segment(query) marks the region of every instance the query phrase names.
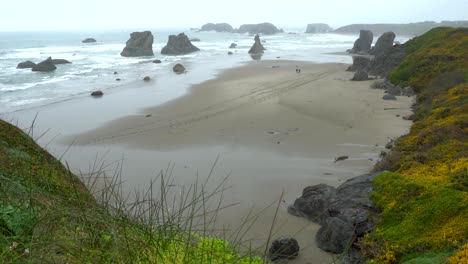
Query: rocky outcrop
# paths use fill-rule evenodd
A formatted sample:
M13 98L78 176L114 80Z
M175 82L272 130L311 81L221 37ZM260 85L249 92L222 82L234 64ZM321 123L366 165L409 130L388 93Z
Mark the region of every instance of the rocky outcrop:
M92 38L87 38L83 40L82 39L82 43L93 43L97 42L96 39Z
M254 37L255 42L251 48L248 53L253 54L260 54L264 53L265 48L263 46L260 40L260 38L258 34Z
M297 257L299 253L300 247L296 239L288 237L284 237L286 238L282 238L274 240L271 245L269 249L269 256L271 261L275 261L279 259L293 259Z
M360 237L376 228L371 216L375 211L369 197L373 190L372 180L380 173L362 175L348 180L337 188L322 184L306 187L303 192L302 196L297 199L287 210L295 216L303 216L322 225L317 234L316 239L319 248L332 253L342 253L346 246L351 245L355 237Z
M99 90L95 91L94 90L91 94L91 96L96 97L102 97L103 96L103 92Z
M245 24L240 26L235 32L243 34L244 33L255 34L259 34L270 35L278 33L282 33L283 31L277 28L277 27L270 23L262 23L260 24Z
M352 53L363 54L368 54L371 49L371 47L373 40L373 34L371 31L367 30L362 30L361 29L359 38L355 41L353 48L348 52Z
M200 49L193 45L189 39L184 33L181 33L177 35L171 35L169 36L167 45L161 50L161 54L172 55L181 55L191 53L199 50Z
M201 29L201 31L208 31L225 32L233 32L233 28L230 24L226 23L208 23L204 25L203 25Z
M363 70L358 70L354 75L352 79L350 80L355 81L364 81L369 80L369 78L367 72Z
M377 56L381 55L385 53L393 47L394 42L396 35L392 32L386 32L379 37L374 47L371 49L370 54Z
M152 47L154 39L153 34L149 31L145 31L143 32L135 32L131 33L130 38L126 43L126 46L120 55L124 57L131 57L150 56L154 55Z
M354 71L366 70L371 60L370 59L370 58L359 56L353 56L352 59L353 59L353 63L352 65L348 67L347 71L356 72Z
M230 47L228 48L232 49L237 48L238 45L235 43L231 43Z
M48 57L47 59L37 64L33 67L32 66L32 71L47 72L54 71L56 68L55 64L53 62L51 57Z
M308 24L305 33L313 33L311 34L318 33L326 33L332 31L332 29L328 24L322 23L315 23L313 24Z
M406 52L403 46L399 45L395 45L384 53L380 54L370 61L368 68L368 72L370 75L377 76L386 77L390 72L394 68L401 64L406 56Z
M17 66L18 69L25 69L32 68L37 65L33 62L29 61L23 61L25 62L20 62Z
M173 67L173 71L178 74L184 73L186 69L185 68L182 64L177 64Z
M62 64L70 64L73 63L69 61L64 59L52 59L52 61L55 65Z

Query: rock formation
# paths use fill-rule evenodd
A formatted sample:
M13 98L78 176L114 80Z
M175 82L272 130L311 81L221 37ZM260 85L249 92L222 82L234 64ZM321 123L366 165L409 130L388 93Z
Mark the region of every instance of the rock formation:
M184 73L186 69L185 68L182 64L177 64L173 67L173 71L178 74Z
M328 24L320 23L316 23L312 24L308 24L305 33L326 33L332 31L332 29Z
M52 61L55 65L60 64L70 64L73 63L69 61L64 59L53 59Z
M143 81L147 82L151 80L152 79L148 76L145 76L143 79Z
M368 73L366 71L362 70L358 70L354 75L352 79L350 80L355 81L364 81L369 80Z
M287 237L283 238L282 238L274 240L271 245L269 249L269 256L271 260L271 261L275 261L279 259L293 259L297 257L299 253L300 248L298 243L296 239Z
M124 57L131 57L148 56L152 56L154 55L152 47L154 39L153 34L149 31L142 32L135 32L131 33L130 38L126 43L126 46L120 55Z
M370 58L358 56L353 56L352 59L353 59L353 63L352 65L348 67L347 71L355 72L356 71L362 70L366 70L370 62Z
M233 32L233 28L230 24L226 23L215 23L217 24L212 23L208 23L204 25L203 25L201 29L201 31L207 31L226 32Z
M278 33L282 33L283 31L278 29L277 27L270 23L262 23L260 24L245 24L240 26L236 31L238 33L261 34L270 35Z
M396 35L392 32L387 32L385 33L379 37L374 47L371 49L370 54L377 56L381 55L385 53L393 47L393 45Z
M17 66L18 69L22 69L33 68L36 64L34 62L28 61L23 61L25 62L20 62Z
M368 72L370 75L383 77L387 76L390 71L402 63L407 54L403 46L399 45L395 45L384 53L380 54L370 61L368 68Z
M158 59L154 60L153 59L153 63L158 64L162 63L162 61Z
M359 38L355 41L353 48L350 51L350 53L367 54L368 54L371 49L371 45L373 41L373 34L371 31L367 30L362 30L361 29Z
M375 228L375 224L370 215L376 211L371 202L369 197L373 190L372 180L380 173L362 175L351 179L345 182L337 188L332 187L324 184L306 187L303 191L302 197L297 198L293 205L289 206L288 211L294 215L305 217L322 225L317 234L316 239L318 247L326 251L334 253L342 253L347 245L351 244L353 239L361 237Z
M103 92L99 90L95 91L94 90L91 94L91 96L96 97L102 97L103 96Z
M202 41L198 38L193 38L189 40L192 42L198 42Z
M253 54L259 54L263 53L265 49L261 43L259 35L257 34L254 39L255 41L255 42L251 48L248 53Z
M47 72L54 71L56 68L55 64L53 62L51 57L48 57L47 59L37 64L33 67L32 66L32 71Z
M83 40L82 39L82 43L93 43L97 42L96 39L92 38L87 38Z
M232 49L237 48L237 44L235 43L231 43L230 47L228 48Z
M195 47L184 33L181 33L177 35L171 35L169 36L167 45L161 50L161 54L172 55L181 55L191 53L200 50L196 46Z

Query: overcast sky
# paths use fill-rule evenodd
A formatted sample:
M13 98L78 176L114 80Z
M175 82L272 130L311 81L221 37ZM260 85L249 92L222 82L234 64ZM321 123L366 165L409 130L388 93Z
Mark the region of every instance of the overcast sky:
M240 24L251 23L271 22L280 27L305 26L309 23L324 22L335 27L355 23L398 23L415 22L431 20L435 21L448 20L468 20L468 0L364 0L360 1L340 0L282 0L278 1L270 0L233 0L227 1L213 0L54 0L1 0L0 31L49 30L127 29L132 28L200 27L206 22L227 22L237 28Z

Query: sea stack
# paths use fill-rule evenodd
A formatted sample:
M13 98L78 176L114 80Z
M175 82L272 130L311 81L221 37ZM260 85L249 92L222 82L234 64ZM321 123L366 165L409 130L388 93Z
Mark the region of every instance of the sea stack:
M161 54L172 55L179 55L188 54L199 50L200 49L193 45L189 39L184 33L181 33L177 35L171 35L169 36L167 45L161 50Z
M373 41L373 34L371 31L367 30L360 30L360 36L355 42L353 47L350 51L350 53L367 54L368 54L371 49L371 45Z
M395 33L391 32L386 32L379 37L374 47L371 49L370 54L377 56L381 55L385 53L390 50L393 46L394 41L396 36Z
M240 26L236 31L237 33L241 33L241 34L245 33L254 34L259 34L270 35L283 32L283 30L279 29L274 25L270 23L262 23L258 24L245 24Z
M201 31L207 31L226 32L233 32L233 28L230 24L226 23L215 23L217 24L211 23L207 23L201 27Z
M32 67L32 71L46 72L50 72L55 70L56 68L55 63L54 65L53 61L51 57L48 57L47 59L39 63Z
M251 48L248 53L253 54L263 54L265 49L261 43L259 35L257 34L254 39L255 41L255 42Z
M314 34L315 33L326 33L332 31L332 29L328 24L322 23L316 23L314 24L308 24L306 30L305 34L306 33Z
M131 33L130 38L126 43L126 46L120 55L124 57L131 57L150 56L154 55L152 47L154 39L153 34L149 31L145 31L143 32L135 32Z

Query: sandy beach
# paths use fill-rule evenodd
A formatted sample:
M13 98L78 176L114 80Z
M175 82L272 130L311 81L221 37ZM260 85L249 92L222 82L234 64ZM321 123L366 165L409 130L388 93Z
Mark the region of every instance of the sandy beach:
M347 179L368 172L389 140L406 133L411 123L398 117L410 113L412 98L400 97L395 101L382 101L383 91L370 89L371 81L351 82L352 73L345 71L347 64L317 64L294 61L273 60L269 61L255 61L240 67L224 71L214 79L192 86L188 94L157 107L149 107L117 116L109 114L105 104L113 103L83 98L81 103L75 103L75 110L84 105L83 115L91 116L94 112L101 125L88 125L81 119L79 127L66 113L71 114L70 105L62 103L11 115L10 118L20 118L39 111L53 121L38 122L37 134L51 127L61 133L49 147L54 155L59 156L71 144L75 145L67 151L65 158L74 171L86 171L97 153L104 154L107 161L124 159L123 179L127 190L143 187L160 171L173 164L174 186L182 186L192 183L196 176L208 175L215 160L219 159L208 187L213 187L227 175L230 188L223 196L227 204L238 204L224 210L219 214L217 222L225 228L238 225L241 218L251 210L262 213L247 236L261 243L269 232L275 209L272 205L284 194L273 236L292 235L298 239L302 249L299 258L292 263L332 263L332 257L315 247L314 236L319 227L309 221L286 214L286 207L299 197L303 188L309 185L324 183L335 186ZM139 108L136 96L134 101L129 101L125 108ZM125 105L125 93L112 95ZM346 155L350 158L334 164L334 157ZM64 126L66 132L60 131L59 126ZM297 74L295 68L300 68L301 72ZM144 89L153 89L150 84ZM41 141L47 141L45 136Z

